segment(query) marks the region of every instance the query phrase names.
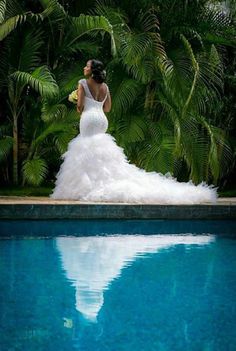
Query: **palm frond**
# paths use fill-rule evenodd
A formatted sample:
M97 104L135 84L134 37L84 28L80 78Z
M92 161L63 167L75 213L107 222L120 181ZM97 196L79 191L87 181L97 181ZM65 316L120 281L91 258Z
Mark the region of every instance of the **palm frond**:
M144 32L145 33L140 33L136 34L130 33L124 38L121 47L121 53L126 63L129 64L136 61L139 57L143 57L146 53L149 48L152 47L153 43L152 38L149 34Z
M216 9L218 8L211 5L207 7L200 21L201 25L205 27L205 31L204 40L207 42L229 46L236 46L236 38L235 40L236 33L235 26L233 22L231 16L221 9Z
M0 63L0 90L2 90L2 88L7 87L8 83L8 81L9 65L10 46L10 42L9 44L8 39L9 38L5 39L5 45L1 48Z
M119 135L119 139L124 142L127 143L131 143L139 141L143 141L145 139L145 135L147 130L147 124L143 116L133 115L128 115L126 114L125 118L121 120L119 120L119 124L117 128L117 131Z
M80 61L78 61L78 62L68 69L63 71L63 72L57 79L60 90L60 95L59 97L60 101L66 98L67 100L69 94L78 87L78 83L79 79L83 78L82 74L81 73L84 66L84 62Z
M108 1L102 0L104 1L96 1L96 5L94 9L89 12L94 15L98 15L103 16L108 19L108 20L111 24L113 29L113 35L117 53L119 53L120 52L121 44L124 39L126 36L130 31L130 30L127 24L127 16L123 10L115 5L112 1Z
M19 25L31 19L35 19L37 21L42 20L42 18L41 14L34 14L31 12L30 12L18 15L11 17L3 21L0 25L0 41L2 40L9 34Z
M20 71L29 72L33 70L37 67L40 62L40 53L41 55L40 49L43 43L44 43L42 37L42 33L39 29L35 31L31 30L26 33L23 39L23 41L20 52L18 60L18 70Z
M0 24L4 21L5 17L6 9L6 5L7 1L5 0L1 0L0 3Z
M170 53L168 58L164 59L158 60L157 64L162 78L163 92L170 97L172 102L178 101L178 105L182 107L187 98L190 90L193 77L193 70L190 57L186 53L182 48Z
M65 134L69 131L71 134L75 135L75 131L73 127L74 126L68 126L68 123L64 122L60 122L56 121L57 122L53 122L47 126L46 127L41 133L41 134L36 137L34 141L33 139L33 146L34 148L41 144L44 140L50 136L54 136L61 133ZM73 130L73 133L70 131Z
M100 49L100 47L99 43L92 39L85 41L80 40L77 42L73 42L72 46L70 42L70 37L67 44L67 38L65 38L63 47L62 54L68 55L81 53L83 55L81 56L93 57L97 57Z
M224 29L229 26L230 26L231 22L231 18L224 12L220 9L218 9L215 7L211 5L206 7L206 10L203 17L210 28L214 30Z
M13 144L13 138L9 136L5 136L5 137L0 139L0 161L1 161L5 160L8 156L12 148Z
M153 48L155 55L159 57L164 58L166 57L166 53L164 45L162 40L160 34L159 20L156 14L156 11L155 11L152 6L151 8L145 11L140 12L139 17L138 15L138 20L140 24L140 30L147 34L151 39L152 41Z
M78 17L70 17L70 26L71 32L73 36L73 40L71 41L70 45L79 38L84 35L92 31L103 31L109 33L109 34L111 38L111 50L113 55L117 54L116 53L116 45L113 32L113 28L110 22L103 16L91 16L82 14Z
M36 21L41 21L45 18L51 16L56 19L62 19L67 15L62 5L61 6L57 0L40 0L41 4L44 8L43 13L35 14L30 11L25 13L24 14L22 10L15 1L11 0L5 9L4 3L0 9L0 17L3 21L0 21L0 41L2 40L10 33L19 25L33 18ZM3 13L4 15L6 11L5 20L3 17Z
M188 168L190 172L190 178L193 182L198 184L203 180L208 180L208 165L209 143L209 138L205 134L204 130L200 129L198 122L195 118L195 116L191 116L191 114L188 114L188 119L182 121L181 128L182 131L181 136L181 152L178 156L184 159Z
M199 65L196 59L191 46L188 40L182 35L181 34L181 38L188 53L190 57L192 65L194 72L194 74L190 90L186 100L184 104L182 112L182 116L184 116L188 108L188 106L191 100L194 93L195 88L199 71Z
M139 155L140 166L149 171L156 171L165 174L169 172L173 173L174 163L174 151L175 145L173 137L168 132L166 133L163 129L162 134L160 139L151 138L149 141L145 141L145 142L140 150Z
M76 134L75 129L74 130L71 126L66 132L62 133L56 133L58 134L53 137L54 144L59 152L61 154L65 153L68 147L68 143L70 142L72 138L74 138Z
M67 16L67 14L63 6L56 0L40 0L40 2L44 10L41 14L42 17L44 18L49 17L54 19L58 19L63 18Z
M95 6L95 8L90 12L94 15L95 14L101 15L107 18L112 25L116 28L117 28L122 22L123 26L126 26L126 22L127 18L126 14L121 9L114 5L113 1L107 1L103 0L101 1L97 0Z
M153 10L153 8L151 8L146 11L140 13L138 17L139 23L141 24L141 28L146 32L155 32L159 31L160 27L159 26L159 21L156 15L156 14Z
M121 83L116 91L115 95L113 99L113 113L117 116L122 116L122 114L130 108L139 94L142 88L141 84L137 82L132 79L124 79Z
M49 98L54 96L59 93L58 92L58 86L47 66L42 66L35 69L30 75L30 73L18 71L12 74L10 77L20 83L22 86L27 85L31 86L34 90L38 92L44 97Z
M79 115L76 109L77 108L71 108L67 110L66 119L65 117L65 122L69 123L67 124L75 123L75 124L79 123Z
M24 11L19 1L17 0L7 0L7 4L5 16L5 19L7 19L11 17L13 17L20 14L21 16L24 12Z
M178 25L178 27L174 27L171 29L172 35L172 39L175 38L179 38L180 33L186 37L190 41L194 40L194 39L199 43L202 48L204 48L204 44L203 39L201 33L198 32L197 29L188 26L182 25Z
M134 79L135 79L145 84L146 83L150 82L153 78L155 71L155 67L152 56L147 55L143 57L140 57L134 61L133 62L132 64L128 64L126 65L128 73L132 75Z
M40 185L45 178L47 174L48 170L47 164L45 160L41 158L35 158L33 159L24 161L23 164L22 170L23 176L26 182L33 185Z
M45 102L44 102L42 106L42 113L41 117L44 122L48 122L56 120L60 120L64 118L66 116L67 112L67 107L63 104L59 104L51 105Z
M4 21L0 24L0 41L2 40L17 27L18 23L20 24L26 21L28 17L29 16L25 14L23 15L17 15L8 19Z
M174 169L174 160L175 162L174 155L174 150L175 146L173 137L172 136L168 136L166 135L163 139L161 146L160 151L155 159L153 159L153 170L160 172L163 174L169 174L173 175ZM151 160L149 160L149 163L151 167Z
M225 134L223 130L214 126L207 122L207 120L202 116L198 118L200 122L206 130L210 139L210 143L208 159L210 170L215 182L217 182L218 179L223 172L220 168L222 164L225 169L232 160L232 151L225 139Z

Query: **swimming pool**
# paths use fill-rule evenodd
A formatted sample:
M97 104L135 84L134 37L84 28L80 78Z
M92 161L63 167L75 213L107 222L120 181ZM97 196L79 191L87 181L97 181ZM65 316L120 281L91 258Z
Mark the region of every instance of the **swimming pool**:
M0 260L0 346L2 351L19 350L36 351L75 350L98 351L140 350L149 351L196 351L203 350L234 351L236 343L236 303L235 299L236 283L236 230L235 222L163 221L90 221L90 227L88 221L30 221L3 221L1 223Z

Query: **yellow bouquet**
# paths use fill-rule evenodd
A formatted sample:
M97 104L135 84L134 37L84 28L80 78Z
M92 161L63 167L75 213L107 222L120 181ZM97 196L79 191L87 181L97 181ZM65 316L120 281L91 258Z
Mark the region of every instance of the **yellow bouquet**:
M73 103L76 104L77 102L77 89L73 91L69 94L68 100Z

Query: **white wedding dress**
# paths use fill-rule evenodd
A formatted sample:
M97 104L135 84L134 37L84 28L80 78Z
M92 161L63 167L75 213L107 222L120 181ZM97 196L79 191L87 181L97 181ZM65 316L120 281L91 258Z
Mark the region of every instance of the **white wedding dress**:
M69 143L67 153L66 151L62 157L64 161L57 175L56 185L54 191L50 197L54 199L71 199L83 201L100 202L137 203L178 204L190 204L206 202L215 202L217 198L216 189L203 183L196 186L191 182L185 183L179 182L169 176L154 172L147 172L129 163L124 153L122 148L117 145L114 138L106 132L108 125L108 121L103 111L103 105L107 97L102 101L96 101L89 90L86 79L83 79L78 82L83 86L85 93L84 109L80 121L80 134Z

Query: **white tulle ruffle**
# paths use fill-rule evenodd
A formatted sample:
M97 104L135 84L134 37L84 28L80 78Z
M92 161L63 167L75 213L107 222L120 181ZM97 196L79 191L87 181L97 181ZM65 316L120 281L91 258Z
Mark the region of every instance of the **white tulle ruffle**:
M56 185L51 198L56 199L71 199L83 201L108 202L137 203L180 204L190 204L206 202L215 202L217 198L216 189L203 183L196 186L191 182L185 183L178 182L173 178L154 172L147 172L129 163L122 149L116 143L112 135L101 133L90 136L85 136L79 135L70 142L67 152L63 156L64 161L57 176Z

